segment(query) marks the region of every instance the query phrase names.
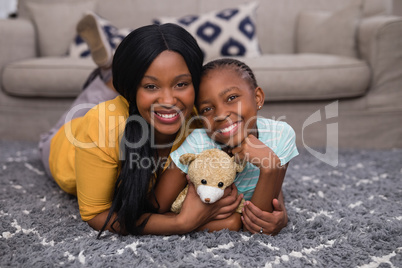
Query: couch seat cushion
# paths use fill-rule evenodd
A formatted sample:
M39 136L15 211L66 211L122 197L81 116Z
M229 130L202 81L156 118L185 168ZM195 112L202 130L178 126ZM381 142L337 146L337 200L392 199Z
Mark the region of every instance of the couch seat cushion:
M78 95L89 74L95 69L95 65L91 59L77 59L65 57L47 57L20 61L9 64L5 67L2 76L2 86L5 92L14 95L28 97L74 97Z
M335 99L362 96L368 89L370 81L370 70L367 64L363 61L353 58L332 55L316 54L280 54L276 55L266 54L256 58L241 58L244 62L248 64L254 72L258 83L265 93L266 100L273 101L325 100L326 99Z

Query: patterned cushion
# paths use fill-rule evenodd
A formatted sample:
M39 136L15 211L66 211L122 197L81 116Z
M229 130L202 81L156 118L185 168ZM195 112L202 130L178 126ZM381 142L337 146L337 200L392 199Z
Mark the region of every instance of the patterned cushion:
M132 31L128 28L117 28L108 21L102 18L98 14L98 20L100 25L102 26L104 31L113 51L113 52L124 38L126 36ZM70 44L68 54L70 57L81 58L90 57L90 51L86 42L77 34L73 42Z
M154 19L155 24L174 23L180 25L192 34L196 39L203 52L206 59L208 60L222 56L235 56L256 57L261 55L256 30L255 12L258 5L255 1L250 3L241 5L233 8L210 12L198 15L190 15L178 18L166 17L162 17Z

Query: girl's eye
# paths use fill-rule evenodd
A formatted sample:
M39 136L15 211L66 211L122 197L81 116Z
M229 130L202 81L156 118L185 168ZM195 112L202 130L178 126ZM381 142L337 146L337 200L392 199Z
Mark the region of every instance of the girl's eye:
M236 95L232 95L230 96L229 96L227 101L229 102L232 101L238 97Z
M212 110L212 108L208 107L201 109L201 114L204 114Z

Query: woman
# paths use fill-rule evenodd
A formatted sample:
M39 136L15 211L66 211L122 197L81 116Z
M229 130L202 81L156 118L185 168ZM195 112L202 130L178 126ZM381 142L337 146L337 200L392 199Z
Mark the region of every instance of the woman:
M181 213L176 215L171 213L159 214L151 202L154 187L164 169L163 163L157 160L166 158L181 142L175 138L179 133L185 121L192 115L194 102L198 88L203 59L202 53L195 40L190 34L180 27L172 24L160 25L152 25L139 28L126 37L118 48L113 59L113 85L117 92L112 91L98 78L92 81L50 133L43 137L40 145L43 161L47 171L66 192L77 195L82 219L96 230L108 230L124 234L182 234L198 229L212 220L224 220L234 212L240 201L235 186L228 190L226 196L212 206L203 204L191 186Z

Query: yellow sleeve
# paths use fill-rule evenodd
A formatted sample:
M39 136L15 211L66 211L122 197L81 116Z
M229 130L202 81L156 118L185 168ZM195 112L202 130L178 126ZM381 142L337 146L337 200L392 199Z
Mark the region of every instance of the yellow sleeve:
M52 175L54 179L61 189L69 194L76 195L76 185L75 162L75 147L73 143L74 137L73 133L75 133L77 126L79 126L82 119L80 116L80 118L76 118L62 126L52 139L50 147L49 158L49 167Z
M87 113L83 119L76 133L76 151L75 160L77 187L77 195L80 213L83 220L88 221L100 213L106 211L111 207L114 191L115 183L119 174L120 165L119 158L119 138L124 129L125 118L117 113L110 114L107 110L107 106L98 105ZM108 105L107 101L104 105Z

